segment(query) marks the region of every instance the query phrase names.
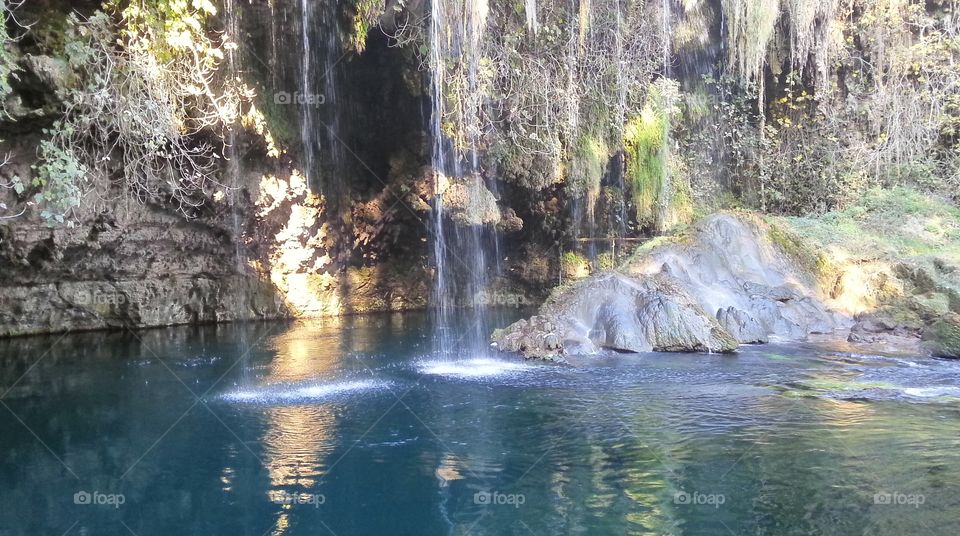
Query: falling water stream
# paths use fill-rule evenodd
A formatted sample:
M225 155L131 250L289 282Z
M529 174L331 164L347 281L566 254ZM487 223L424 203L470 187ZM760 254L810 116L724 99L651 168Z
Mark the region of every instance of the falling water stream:
M243 224L241 216L243 179L243 170L241 164L241 156L237 149L239 125L233 123L228 130L224 156L227 162L227 172L231 186L229 190L233 248L234 252L234 269L237 276L247 274L247 258L243 242ZM224 37L227 43L227 76L232 80L239 80L241 72L241 62L239 57L240 27L240 11L235 8L233 0L224 0L225 33ZM240 358L244 361L249 352L249 342L245 332L241 332L239 340L240 347L243 352ZM244 383L249 383L249 375L246 371L248 367L243 366L242 378Z
M661 181L660 194L658 198L658 213L659 231L665 231L670 217L669 213L672 200L672 188L670 166L671 120L669 111L664 110L665 117L663 122L664 126L663 141L661 147L663 165L662 170L663 175ZM671 0L661 0L662 30L663 39L662 50L662 76L669 82L671 75L672 52L671 47L671 23L672 11Z
M495 228L483 225L458 225L449 219L445 196L455 182L462 185L466 196L460 209L474 215L483 209L480 199L487 187L480 174L477 138L479 128L472 105L478 105L480 46L484 33L488 9L487 0L469 0L465 2L438 0L431 3L430 42L432 111L430 124L433 144L431 160L435 175L435 194L432 223L434 260L436 272L434 303L436 310L437 341L440 353L448 357L453 353L477 354L486 348L487 324L485 315L491 258L495 259L498 241ZM460 101L451 103L448 91L450 84L449 76L459 76L466 80L466 95L460 95ZM453 308L464 307L470 312L469 319L455 330ZM461 121L453 127L464 134L460 139L452 140L443 134L447 120Z
M310 0L301 0L300 25L302 50L301 54L300 91L301 96L311 95L313 88L313 67L316 62L314 55L314 48L311 41L311 28L313 24L313 8L314 2ZM300 106L301 124L301 142L303 147L304 167L304 175L311 186L315 184L318 144L316 140L316 127L315 108L308 106Z

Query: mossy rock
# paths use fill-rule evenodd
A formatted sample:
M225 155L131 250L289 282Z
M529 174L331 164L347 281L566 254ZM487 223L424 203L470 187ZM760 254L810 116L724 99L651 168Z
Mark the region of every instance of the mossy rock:
M828 286L835 281L842 271L840 267L814 245L791 229L781 224L775 218L765 218L768 239L784 253L808 271L816 276L820 281Z
M960 358L960 315L953 313L948 313L935 322L924 331L923 338L925 346L930 350L933 355L939 357Z

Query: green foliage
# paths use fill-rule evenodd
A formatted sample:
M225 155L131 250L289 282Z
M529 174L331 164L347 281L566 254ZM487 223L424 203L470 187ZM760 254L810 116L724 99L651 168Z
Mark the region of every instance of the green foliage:
M197 55L198 61L209 68L215 68L223 58L223 52L211 43L206 34L206 24L208 17L216 15L217 9L212 0L155 0L148 3L126 0L106 0L103 5L107 12L119 13L125 24L118 32L127 49L134 49L151 54L161 63L179 60L182 56Z
M573 251L566 251L561 255L560 262L561 274L566 278L577 278L589 275L590 268L588 259L582 255Z
M729 61L735 68L713 86L719 98L715 118L703 137L693 133L682 142L687 152L705 161L721 161L720 179L749 206L773 212L790 214L821 213L845 208L870 188L906 185L957 199L960 186L958 139L960 108L956 90L960 81L960 30L951 5L941 1L924 3L899 0L863 0L811 2L807 0L760 2L752 0L724 0L724 10L730 22ZM780 15L769 39L764 25L742 26L737 18L759 17L761 8ZM764 88L758 75L765 68L772 87ZM714 143L708 138L716 132L724 143Z
M70 14L62 51L76 79L64 100L64 116L49 130L41 148L36 185L42 188L37 200L47 218L62 222L86 193L106 194L104 188L94 189L85 176L89 173L114 180L139 201L153 200L171 205L189 218L205 200L207 185L215 182L217 147L199 138L221 140L226 126L238 120L240 99L248 96L233 82L216 80L216 72L224 52L206 36L205 23L217 11L209 0L164 0L149 3L110 0L104 4L118 15L119 19L99 10L84 21Z
M616 261L612 253L608 252L604 252L599 254L598 253L596 264L597 262L597 267L601 270L613 270L616 266Z
M647 226L654 224L657 213L657 208L663 186L663 179L666 173L666 152L664 147L666 132L666 119L658 114L650 107L646 107L642 114L631 119L625 130L625 148L627 156L627 174L632 184L637 217L640 224Z
M830 45L830 24L840 4L840 0L721 0L722 13L728 29L727 44L728 64L746 84L763 84L763 69L768 66L775 75L785 68L803 72L810 64L820 87L826 82L828 66L826 60ZM789 47L789 62L784 62L783 48Z
M477 148L491 159L490 167L505 170L504 177L525 187L542 189L565 178L579 193L593 190L595 159L590 154L598 144L614 147L621 143L625 117L635 115L653 71L662 63L662 56L651 54L661 36L654 30L658 23L656 8L638 0L603 3L583 2L577 9L564 2L537 2L535 15L526 2L459 2L439 0L432 5L445 21L433 42L421 41L422 53L440 82L443 133L460 149Z
M721 0L724 18L729 22L729 62L746 81L753 82L760 78L767 56L767 48L774 36L780 14L780 0Z
M86 182L88 170L71 149L61 147L49 140L43 140L40 146L40 164L33 166L36 172L33 182L34 186L40 188L40 192L36 194L34 200L41 208L41 216L49 223L64 223L66 215L81 204L81 185ZM61 124L58 128L64 128Z
M377 0L355 0L352 29L350 37L350 41L357 52L361 52L365 49L367 36L370 30L376 25L378 20L384 11L384 2Z

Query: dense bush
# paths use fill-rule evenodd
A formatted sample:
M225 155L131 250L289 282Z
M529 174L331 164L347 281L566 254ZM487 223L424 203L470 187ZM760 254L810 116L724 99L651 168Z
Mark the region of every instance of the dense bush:
M210 0L164 0L148 4L110 0L103 3L103 9L86 18L70 13L62 40L62 50L48 51L62 55L71 70L69 84L59 89L63 108L61 117L45 132L47 138L41 145L33 184L39 191L35 199L46 219L62 223L82 201L93 204L106 196L131 195L141 202L152 201L169 206L188 216L194 215L213 187L221 187L216 176L225 128L238 120L240 99L249 95L233 81L218 77L218 69L223 57L222 43L216 43L209 38L206 20L217 12ZM118 190L100 184L94 177L107 177L124 186Z

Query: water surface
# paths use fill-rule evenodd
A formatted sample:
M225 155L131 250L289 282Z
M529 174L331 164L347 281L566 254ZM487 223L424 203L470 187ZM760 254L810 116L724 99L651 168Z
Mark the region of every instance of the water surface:
M934 359L861 355L840 344L750 346L734 356L648 354L579 359L573 367L541 365L494 355L464 355L451 362L433 355L428 322L420 315L385 315L306 323L245 324L16 339L0 342L0 456L0 535L53 534L222 535L483 534L960 534L960 363Z

